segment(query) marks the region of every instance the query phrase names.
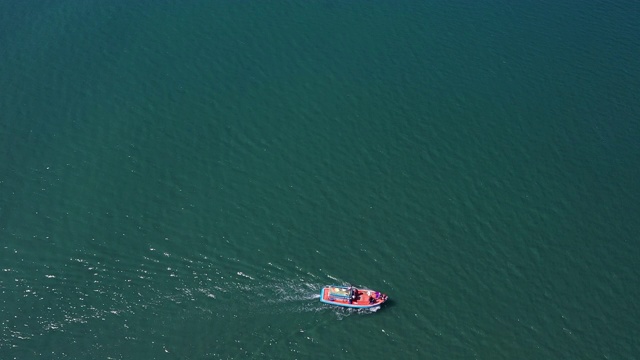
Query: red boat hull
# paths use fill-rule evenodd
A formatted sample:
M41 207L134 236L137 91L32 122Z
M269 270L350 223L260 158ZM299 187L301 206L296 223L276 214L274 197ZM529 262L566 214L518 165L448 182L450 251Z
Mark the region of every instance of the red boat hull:
M328 304L345 307L356 308L372 308L380 305L387 301L388 296L374 290L366 289L357 289L352 287L332 285L327 285L320 291L320 301Z

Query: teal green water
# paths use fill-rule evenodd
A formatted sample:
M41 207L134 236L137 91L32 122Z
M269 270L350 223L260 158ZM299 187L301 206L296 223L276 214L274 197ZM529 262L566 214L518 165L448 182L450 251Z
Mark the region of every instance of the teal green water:
M278 2L32 1L0 3L0 340L0 359L219 359L250 358L539 359L639 359L640 234L640 2L627 0L595 2L293 1ZM392 300L377 311L349 311L320 304L317 293L324 284L350 282L387 292Z

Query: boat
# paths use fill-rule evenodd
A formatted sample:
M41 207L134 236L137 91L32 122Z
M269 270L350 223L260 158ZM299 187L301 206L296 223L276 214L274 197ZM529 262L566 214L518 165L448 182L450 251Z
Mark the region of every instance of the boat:
M320 301L327 304L351 308L372 308L380 305L387 301L388 297L387 295L377 291L368 289L359 289L353 286L327 285L321 289L320 296Z

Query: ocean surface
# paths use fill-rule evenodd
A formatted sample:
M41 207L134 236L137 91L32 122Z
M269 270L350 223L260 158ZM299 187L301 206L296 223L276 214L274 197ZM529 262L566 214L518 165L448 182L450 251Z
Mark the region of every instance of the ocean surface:
M4 0L0 10L0 359L640 359L640 3L636 0L570 1L416 1L178 1ZM374 311L352 311L319 303L322 285L348 283L384 291L391 301Z

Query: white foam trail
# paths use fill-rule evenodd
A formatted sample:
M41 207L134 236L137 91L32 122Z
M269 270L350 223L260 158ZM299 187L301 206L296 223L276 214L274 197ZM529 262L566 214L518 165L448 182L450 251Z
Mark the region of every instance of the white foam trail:
M249 279L254 280L256 279L242 272L237 272L237 275L242 276Z

